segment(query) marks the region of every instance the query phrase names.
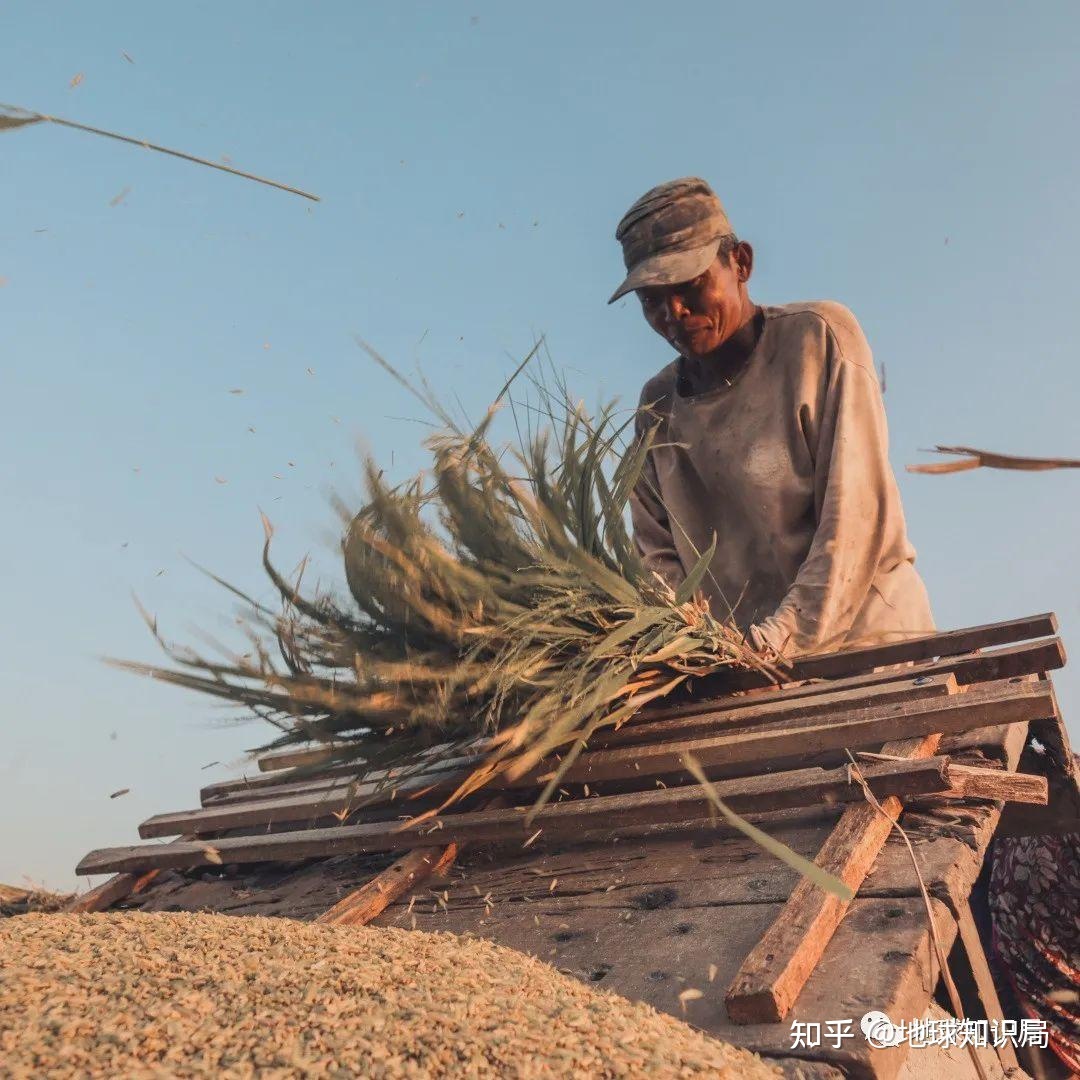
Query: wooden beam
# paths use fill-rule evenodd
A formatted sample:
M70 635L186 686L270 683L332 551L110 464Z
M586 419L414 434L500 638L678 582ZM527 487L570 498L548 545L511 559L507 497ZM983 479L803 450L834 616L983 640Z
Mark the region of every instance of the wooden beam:
M82 876L111 870L137 872L154 868L204 865L218 861L233 863L299 859L356 852L400 850L418 846L418 837L436 837L438 843L505 842L523 839L539 829L549 836L575 839L664 822L709 822L713 815L710 799L699 785L568 801L545 806L526 827L526 807L451 814L421 822L381 822L242 837L222 837L213 840L214 854L207 856L208 842L185 842L104 849L87 854L76 870ZM851 782L846 768L827 770L814 768L717 782L715 788L731 808L745 814L794 807L828 804L862 798L861 789ZM909 795L948 789L946 759L886 762L863 769L870 787L883 798L897 791Z
M950 657L916 667L908 672L880 671L829 681L820 681L778 688L760 679L740 682L726 673L695 680L694 691L697 700L642 711L637 719L642 723L746 707L752 704L783 700L791 702L808 697L893 683L904 673L912 679L954 675L958 684L965 685L1057 670L1065 665L1065 652L1061 641L1055 638L976 654ZM202 803L207 805L223 793L257 789L296 779L283 771L280 776L273 774L211 784L201 790ZM355 776L365 770L363 765L348 763L325 766L317 771L320 778ZM632 722L625 725L628 732Z
M130 896L140 894L154 881L161 871L160 868L150 868L140 874L136 873L120 873L85 893L72 898L63 910L67 913L90 913L104 911ZM191 834L185 834L180 838L180 842L185 842L194 838Z
M894 672L892 679L877 685L834 690L827 686L824 692L807 695L796 695L778 691L771 695L762 694L730 699L723 709L707 709L687 715L676 714L669 719L651 719L647 722L628 722L617 729L600 729L590 741L590 748L596 749L694 736L707 733L732 731L766 722L778 723L858 708L868 708L915 700L923 701L944 697L956 692L958 685L952 673L898 678Z
M798 678L836 678L872 670L878 667L915 662L956 655L1027 640L1055 635L1059 629L1055 613L1045 613L1024 618L917 637L901 641L799 658L794 665L793 675Z
M256 759L260 771L269 772L334 762L337 754L342 750L354 753L356 749L356 743L330 743L286 748L282 750L267 752ZM362 760L356 763L363 765Z
M828 717L814 717L780 726L761 725L744 731L660 745L634 746L584 754L566 774L567 781L592 783L607 780L630 779L637 775L683 775L682 754L691 753L705 769L750 766L830 751L879 745L885 733L897 738L921 737L933 733L949 733L982 726L1024 722L1041 717L1051 705L1051 694L1044 684L1014 684L1007 680L928 702L906 702L873 709L855 709ZM495 783L520 785L541 780L551 770L548 764L516 780L496 779Z
M915 699L943 697L958 690L955 676L946 674L900 679L874 686L789 698L783 691L767 696L733 699L751 702L738 707L649 723L628 723L617 729L602 729L589 741L592 749L679 738L716 731L732 731L759 723L799 719L853 706L868 707ZM323 773L292 783L265 784L266 777L260 787L234 782L215 786L212 799L210 787L202 789L203 806L255 801L305 793L345 791L351 781L360 777L365 783L386 777L392 770L364 773L364 766L352 766L343 775ZM479 757L446 758L433 764L430 773L424 774L427 783L438 778L440 772L479 762Z
M786 1017L851 904L814 886L802 877L777 918L740 967L727 992L725 1002L729 1018L737 1024L778 1023ZM903 807L899 798L891 797L881 801L883 815L867 802L847 809L815 859L816 864L839 878L857 892L880 852ZM921 737L887 742L881 752L912 759L926 758L934 753L942 736L933 732Z
M365 925L377 917L387 906L430 878L444 875L458 856L458 846L452 843L442 848L419 848L408 851L375 877L345 897L314 921L321 923L341 925Z
M389 904L399 900L425 881L445 876L454 862L466 851L466 845L452 842L444 848L416 848L399 857L392 865L342 899L315 921L343 925L365 925L379 916ZM504 809L507 804L499 795L485 802L483 810Z
M566 784L613 782L652 783L655 777L682 784L688 781L681 758L687 752L714 775L735 775L771 765L774 771L786 762L799 762L829 751L881 745L884 732L897 737L918 737L934 732L949 733L992 724L1022 722L1045 715L1052 699L1047 683L1013 683L1006 681L926 702L903 702L870 709L854 709L827 718L813 716L785 724L765 723L734 733L660 744L620 747L583 754L565 774ZM177 835L191 830L197 833L284 822L314 822L362 805L366 811L392 806L393 788L359 785L349 790L331 790L242 804L213 805L200 810L173 812L154 816L139 825L141 838ZM545 762L521 775L497 774L486 787L492 791L535 789L550 777L552 765ZM420 780L401 787L398 796L427 789L430 801L448 796L470 773L466 768L432 784Z
M1066 657L1064 646L1058 637L981 652L946 657L902 670L893 668L784 688L791 692L810 693L828 692L845 687L867 686L893 680L902 675L922 675L953 672L961 685L997 680L1032 674L1037 675L1064 667ZM683 711L698 711L713 699L734 700L732 695L737 692L775 692L775 686L757 672L736 672L723 671L694 680L693 691L697 702L682 705Z
M961 943L976 994L984 1016L988 1020L1001 1021L1005 1018L981 939L973 917L969 903L965 901L959 908L956 919ZM995 1049L1004 1070L1019 1069L1019 1064L1014 1047L1007 1042Z
M951 798L975 798L1036 805L1046 805L1048 800L1048 782L1045 776L1009 772L1001 769L973 767L950 762L948 768L951 790L947 796Z

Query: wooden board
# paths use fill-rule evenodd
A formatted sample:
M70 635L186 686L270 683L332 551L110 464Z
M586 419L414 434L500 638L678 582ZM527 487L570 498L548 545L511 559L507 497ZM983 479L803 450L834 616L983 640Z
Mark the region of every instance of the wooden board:
M431 878L443 875L454 862L458 854L458 845L452 844L443 849L431 848L410 850L362 886L337 902L314 921L319 923L341 925L365 925L375 919L391 903Z
M531 825L526 823L526 807L452 814L419 823L390 821L264 835L215 838L212 848L221 861L242 862L304 858L354 851L399 850L429 842L434 845L526 839L534 830L580 837L592 831L608 832L663 822L705 822L713 816L710 802L700 785L688 786L550 804L537 812ZM794 772L749 777L717 782L714 789L737 813L836 803L863 797L859 788L850 782L846 769L829 770L809 769ZM215 854L207 855L208 842L194 842L107 849L86 856L76 871L83 875L107 870L140 871L157 867L197 866L216 862ZM949 787L945 758L918 762L884 762L863 769L870 787L883 797L894 792L941 791ZM192 815L187 815L182 828L190 829ZM193 813L204 815L214 812L213 808ZM252 809L264 809L267 804L258 803ZM225 828L219 816L215 826Z
M565 774L565 784L592 785L612 781L639 785L660 777L664 783L688 781L681 756L688 752L712 775L730 776L770 768L775 770L824 752L881 745L883 732L898 737L918 737L935 732L950 733L987 725L1024 722L1044 716L1053 706L1049 684L1005 680L930 701L902 702L869 709L855 709L825 717L805 717L780 725L764 722L732 733L668 743L613 748L583 754ZM141 824L140 836L173 835L189 827L197 831L283 821L316 821L351 806L386 807L405 792L379 785L361 785L348 794L339 790L326 790L282 800L270 800L159 815ZM488 785L491 791L535 790L552 774L547 764L518 776L499 774ZM434 800L448 796L469 773L463 770L433 784L417 783Z
M913 669L916 674L888 671L878 671L839 679L779 687L761 682L740 688L724 675L696 680L694 686L695 700L642 711L639 717L643 722L747 706L757 701L796 700L802 698L895 682L902 673L915 678L954 674L958 683L964 685L1056 670L1065 664L1065 652L1062 643L1057 638L969 655L954 656L921 665ZM214 783L203 788L202 801L206 805L220 794L246 788L252 789L302 779L289 771L275 774ZM304 778L355 776L365 768L350 764L326 765Z
M790 1024L733 1026L723 1007L723 990L735 973L738 957L747 953L780 911L779 904L744 904L700 907L688 912L666 902L661 892L654 904L621 911L549 909L548 901L503 906L481 916L418 902L407 916L404 907L389 909L377 922L389 925L434 930L484 937L533 955L586 982L650 1004L720 1038L762 1053L783 1056L800 1055L791 1046ZM852 1019L857 1033L859 1018L871 1008L880 1008L896 1019L922 1015L936 977L921 899L856 900L791 1015L792 1020ZM860 1034L837 1051L825 1047L801 1053L843 1068L852 1076L891 1080L902 1063L907 1048L871 1051ZM947 948L955 931L945 906L935 901L935 914ZM702 989L704 997L689 1003L684 1015L677 995L685 988ZM709 982L710 964L717 969Z
M889 668L831 680L824 680L783 688L793 693L809 693L832 692L841 688L873 685L894 680L900 675L954 673L959 683L963 685L1041 673L1060 669L1066 662L1064 646L1058 637L986 651L948 657L901 669ZM776 689L756 672L739 673L722 672L695 680L692 689L696 701L685 705L685 709L700 710L703 703L716 698L732 699L734 692L772 693Z
M1037 638L1053 636L1058 633L1058 620L1053 612L1023 618L916 637L903 641L800 658L794 665L794 675L803 678L835 678L871 670L877 667L928 660L933 658L951 656Z
M717 731L735 730L761 723L800 719L854 706L869 707L916 699L930 699L956 692L957 686L954 675L947 673L889 681L878 686L791 697L784 691L732 700L751 703L717 711L647 723L628 723L619 728L598 731L589 743L592 749L686 737ZM366 783L384 776L386 771L365 773L365 767L353 765L330 770L292 782L280 782L276 776L258 778L254 781L221 783L204 788L200 796L203 806L252 801L305 793L344 792L359 776ZM460 765L470 759L458 758L435 762L429 776L436 779L439 773Z
M787 1016L849 907L849 902L815 887L808 879L801 879L796 886L779 916L744 960L726 993L725 1004L731 1021L742 1024L779 1022ZM880 810L866 802L848 808L813 861L857 892L901 814L902 802L897 796L880 801ZM937 733L918 738L885 743L881 752L915 760L933 755L942 737Z

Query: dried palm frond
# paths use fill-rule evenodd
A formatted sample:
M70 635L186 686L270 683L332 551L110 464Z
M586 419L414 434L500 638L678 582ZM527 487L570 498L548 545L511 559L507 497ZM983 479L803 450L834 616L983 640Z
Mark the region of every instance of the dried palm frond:
M38 123L48 123L108 138L174 157L234 175L318 202L320 197L303 190L235 168L231 166L150 142L146 140L95 127L74 121L6 104L0 103L0 130L12 129Z
M1045 471L1066 468L1080 468L1080 460L1060 458L1038 458L1009 455L967 447L938 446L934 448L934 452L958 456L961 460L924 464L906 465L907 472L935 475L966 471L983 467L987 468L1026 471Z
M623 423L609 404L593 418L559 386L557 394L542 386L546 424L513 447L497 443L490 432L507 386L482 422L472 430L459 427L428 391L418 393L443 425L425 443L431 455L430 473L392 487L371 459L364 464L368 503L350 519L342 545L350 603L323 592L309 597L277 571L269 557L272 529L267 521L263 564L283 603L276 613L223 582L243 603L249 651L217 661L162 643L177 667L166 669L131 663L122 666L240 704L277 726L281 735L262 750L313 740L335 743L335 757L410 770L434 743L477 754L478 765L450 799L474 792L501 772L519 776L545 758L561 757L537 805L543 805L598 727L620 725L645 705L694 678L730 666L776 673L733 626L715 618L697 592L715 552L707 549L676 592L642 565L626 524L626 508L653 438L651 433L622 453Z

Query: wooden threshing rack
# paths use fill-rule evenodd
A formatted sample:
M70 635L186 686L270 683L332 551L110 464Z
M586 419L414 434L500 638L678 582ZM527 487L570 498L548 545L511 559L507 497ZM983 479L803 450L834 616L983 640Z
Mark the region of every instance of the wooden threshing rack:
M569 771L557 799L526 825L524 818L552 766L495 785L443 815L414 826L402 819L440 801L473 767L469 755L437 748L423 776L400 782L336 760L333 745L265 755L258 774L202 789L200 809L152 816L138 828L144 844L92 851L79 863L78 874L116 874L75 902L79 911L117 905L145 910L214 910L475 934L535 955L570 974L672 1013L717 1036L774 1058L790 1076L893 1078L904 1064L907 1046L873 1050L857 1031L863 1013L878 1008L895 1020L924 1016L939 980L926 909L907 848L891 828L897 818L914 844L939 938L957 962L956 978L971 1016L1000 1019L1003 1009L980 942L980 877L993 836L1080 830L1080 788L1049 674L1066 662L1054 615L1039 616L801 660L780 688L746 677L696 685L692 698L645 711L616 730L600 731ZM845 881L858 893L850 904L822 891L715 818L705 793L684 770L684 751L701 763L726 805ZM791 1022L854 1019L857 1036L838 1047L792 1048ZM872 806L850 768L849 750L880 808ZM1005 1046L1001 1065L1017 1064Z

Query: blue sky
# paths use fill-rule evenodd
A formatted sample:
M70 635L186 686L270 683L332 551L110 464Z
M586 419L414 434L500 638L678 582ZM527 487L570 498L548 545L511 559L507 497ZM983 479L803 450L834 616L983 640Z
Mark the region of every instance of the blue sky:
M885 368L893 453L914 541L940 626L950 628L1056 609L1067 644L1080 641L1076 554L1080 517L1076 474L971 473L933 478L901 472L933 443L962 443L1019 453L1076 456L1079 194L1075 104L1080 98L1080 11L1073 3L840 4L473 3L2 4L0 100L169 144L319 193L320 205L159 155L46 125L0 134L0 316L4 390L0 403L0 551L7 611L0 627L0 709L5 731L0 770L0 881L71 886L73 865L90 847L131 841L142 817L195 805L199 788L267 734L256 726L230 727L212 702L104 667L101 654L156 661L158 654L130 600L135 591L174 639L227 623L232 604L183 560L185 555L262 596L260 506L274 520L281 566L311 550L333 580L327 488L356 492L358 438L397 476L421 467L419 407L355 346L359 334L404 369L419 363L437 389L477 415L540 332L581 397L633 399L668 356L633 304L604 305L622 271L613 228L626 207L653 183L691 173L709 178L758 258L752 292L760 303L831 297L853 308ZM1080 673L1056 677L1073 735L1080 733Z

